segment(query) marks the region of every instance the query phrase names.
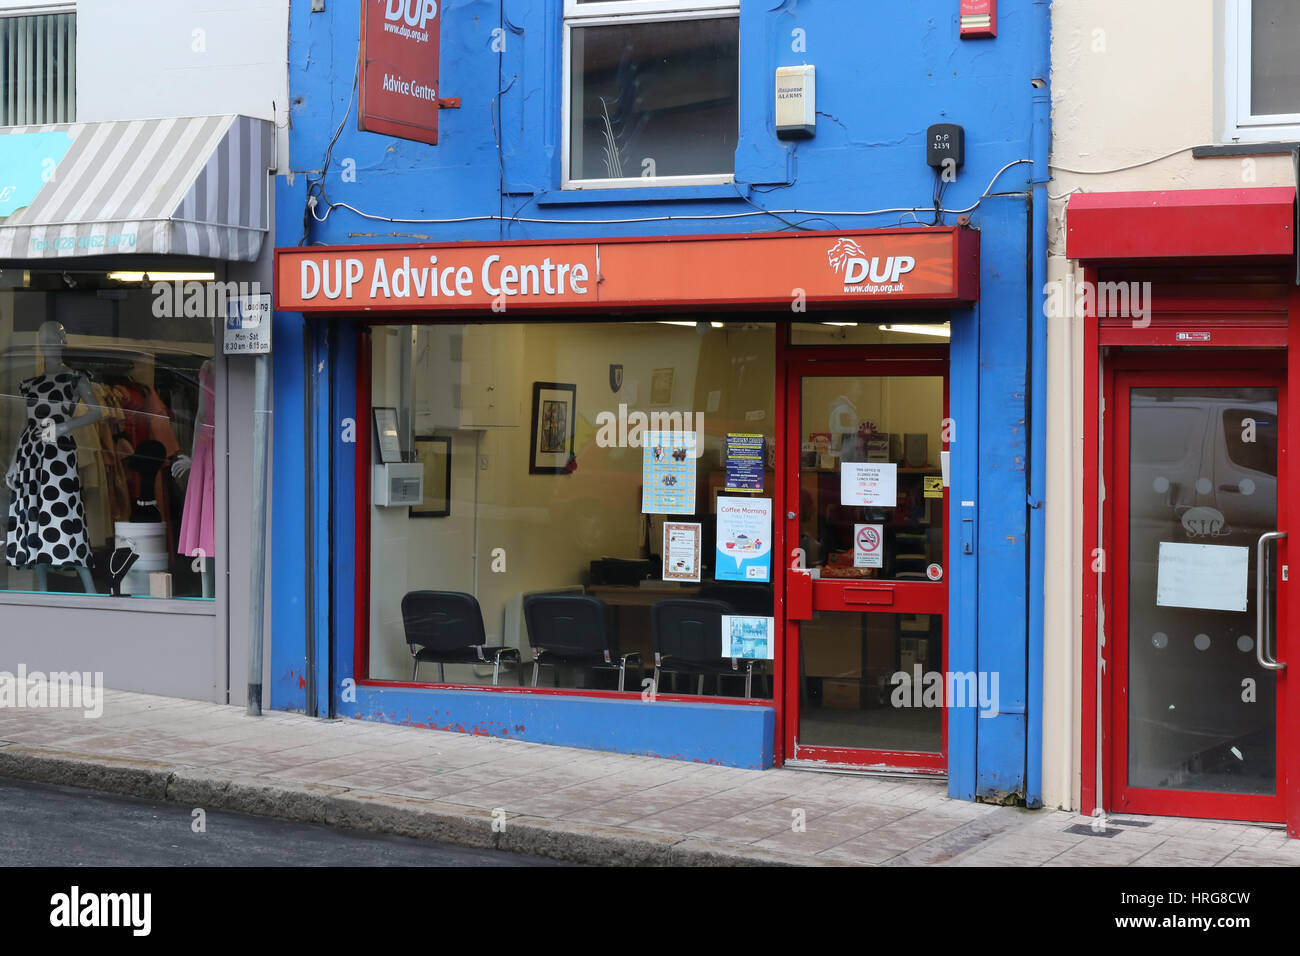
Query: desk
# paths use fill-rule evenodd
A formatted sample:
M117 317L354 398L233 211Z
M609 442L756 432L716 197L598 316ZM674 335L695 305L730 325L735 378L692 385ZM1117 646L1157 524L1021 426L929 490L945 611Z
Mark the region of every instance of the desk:
M616 636L622 654L636 652L641 654L643 665L649 673L654 668L654 640L650 609L658 601L699 595L699 585L642 587L627 585L596 585L587 587L587 593L602 600L607 608L607 624Z
M650 607L658 601L670 598L691 597L698 595L701 586L693 585L670 587L643 587L624 585L595 585L586 587L587 594L599 598L610 607Z

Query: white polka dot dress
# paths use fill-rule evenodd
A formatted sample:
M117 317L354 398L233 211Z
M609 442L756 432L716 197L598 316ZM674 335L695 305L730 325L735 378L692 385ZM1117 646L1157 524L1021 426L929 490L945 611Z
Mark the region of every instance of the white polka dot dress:
M6 525L5 556L8 565L22 568L40 564L56 567L91 566L91 555L86 531L75 441L69 434L49 442L55 425L69 421L78 406L78 373L64 371L23 380L19 389L26 402L27 424L20 436L17 455L17 491L12 492Z

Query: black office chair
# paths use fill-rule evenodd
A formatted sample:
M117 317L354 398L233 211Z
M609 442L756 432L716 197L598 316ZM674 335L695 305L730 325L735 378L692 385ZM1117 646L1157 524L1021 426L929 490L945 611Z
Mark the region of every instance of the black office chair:
M487 646L481 610L475 597L465 592L411 591L402 598L402 613L406 640L413 656L412 682L417 678L419 664L431 661L439 665L439 682L445 681L445 663L493 664L493 685L497 686L501 662L512 660L520 669L520 680L522 684L521 656L518 649L501 646Z
M592 596L572 594L531 595L524 598L523 609L530 644L534 655L532 684L537 687L538 675L541 666L570 666L601 670L618 670L618 691L624 691L628 663L634 659L639 670L641 666L640 653L620 654L617 639L606 627L606 611L604 602Z
M658 692L660 672L698 674L697 694L703 695L704 677L708 674L716 677L720 693L721 678L725 676L745 676L745 698L752 697L753 661L739 659L722 657L722 616L733 614L733 609L723 601L700 599L670 599L657 602L651 607L655 646L654 689Z
M773 617L774 593L771 585L742 582L717 582L702 587L697 596L702 599L721 601L729 606L732 614L747 616ZM753 661L754 673L762 678L766 696L772 696L772 676L764 661Z

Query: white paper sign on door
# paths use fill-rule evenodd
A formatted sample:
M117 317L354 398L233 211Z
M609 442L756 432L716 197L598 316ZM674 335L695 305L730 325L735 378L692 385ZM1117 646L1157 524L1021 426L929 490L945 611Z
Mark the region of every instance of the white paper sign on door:
M1246 612L1247 606L1249 547L1160 542L1158 562L1157 605L1162 606Z
M841 504L880 507L895 507L897 503L897 467L895 463L879 462L843 462L841 474Z

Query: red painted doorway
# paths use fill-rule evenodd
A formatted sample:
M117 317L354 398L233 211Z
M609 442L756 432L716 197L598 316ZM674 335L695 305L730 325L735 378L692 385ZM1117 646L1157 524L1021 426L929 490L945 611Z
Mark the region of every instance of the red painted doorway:
M1287 573L1287 499L1287 379L1280 363L1235 356L1149 352L1116 356L1107 379L1106 468L1114 492L1104 512L1104 540L1109 576L1102 603L1113 626L1114 646L1109 652L1107 771L1113 811L1278 822L1285 819L1287 669L1287 602L1280 584Z
M948 366L945 347L895 358L888 350L834 350L787 356L785 367L784 445L781 460L786 549L783 736L787 761L862 769L946 773L947 725L944 690L947 661L948 587L945 566L948 508L944 463L948 436Z

